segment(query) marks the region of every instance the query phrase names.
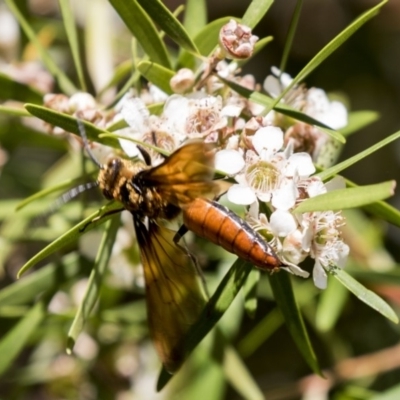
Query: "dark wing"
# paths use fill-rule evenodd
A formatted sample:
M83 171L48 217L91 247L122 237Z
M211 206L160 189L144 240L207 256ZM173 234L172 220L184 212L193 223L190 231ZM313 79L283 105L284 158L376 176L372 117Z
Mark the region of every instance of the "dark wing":
M135 229L140 249L146 285L146 296L149 328L154 343L158 353L167 371L174 372L180 367L185 358L185 351L184 338L190 327L196 322L206 303L206 299L201 280L190 256L173 242L174 232L149 220L149 229L142 222L134 218Z
M219 190L212 180L214 173L214 156L211 146L201 142L192 142L182 146L168 157L163 163L156 167L144 171L141 175L141 181L144 186L151 187L156 187L161 196L168 202L181 207L198 197L202 197L209 194L214 194Z

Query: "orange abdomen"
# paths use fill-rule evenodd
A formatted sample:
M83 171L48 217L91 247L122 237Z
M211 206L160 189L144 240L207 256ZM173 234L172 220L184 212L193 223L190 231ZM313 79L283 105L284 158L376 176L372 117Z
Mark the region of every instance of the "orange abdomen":
M283 265L269 244L241 218L225 207L216 202L212 202L201 198L196 198L188 207L183 209L183 220L186 227L197 235L206 239L222 247L226 250L249 262L262 269L273 269Z

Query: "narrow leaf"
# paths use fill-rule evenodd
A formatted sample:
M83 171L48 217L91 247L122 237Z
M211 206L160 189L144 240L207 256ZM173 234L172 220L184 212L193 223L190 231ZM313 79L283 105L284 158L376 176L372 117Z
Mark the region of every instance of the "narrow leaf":
M184 18L184 22L183 23L186 30L191 37L193 37L204 28L207 22L207 6L205 0L187 0L186 3Z
M14 305L25 304L33 300L43 291L48 290L67 281L72 278L85 273L85 269L79 259L79 257L75 252L74 253L64 256L60 262L49 264L4 288L0 292L0 303L2 306L9 305Z
M164 67L158 64L147 61L141 61L137 67L142 76L168 94L172 94L173 92L170 86L170 81L172 77L176 74L171 70Z
M155 62L167 68L171 68L171 64L167 50L153 22L143 8L139 4L137 0L110 0L110 2L142 47L145 53L149 56L150 60Z
M254 318L257 308L257 287L260 277L260 270L254 268L250 273L245 283L243 288L245 300L245 309L249 317Z
M254 400L262 400L265 398L262 391L255 380L251 375L248 369L236 351L232 346L226 345L225 350L223 367L227 379L232 386L239 393L243 399Z
M295 212L302 213L316 211L338 210L363 206L381 200L385 199L393 195L396 184L394 180L377 184L335 190L305 200L295 208Z
M43 303L39 302L33 307L27 313L5 336L3 336L0 342L0 350L1 354L0 361L0 375L2 375L11 365L31 337L32 334L42 321L46 314Z
M316 320L316 325L319 331L326 332L332 329L341 315L348 296L348 292L343 285L342 285L336 280L330 280L327 287L321 294L320 300L318 303L315 320Z
M111 217L110 212L121 209L121 205L117 203L110 203L94 213L76 225L64 234L62 235L39 252L27 262L23 266L18 273L18 277L20 277L28 270L36 264L56 251L63 248L67 244L77 239L80 235L93 229L103 223Z
M350 158L317 174L323 181L325 181L340 173L343 170L354 164L359 161L383 147L392 142L400 137L400 131L393 134L363 151Z
M12 116L23 117L31 117L31 116L26 110L21 107L22 108L12 106L12 107L0 105L0 113L1 113ZM1 86L1 82L0 84Z
M271 285L275 299L284 317L287 327L299 350L310 367L315 373L321 375L321 372L313 349L295 298L289 275L286 273L280 273L269 276Z
M317 126L321 130L326 133L334 139L342 143L346 142L345 138L338 132L331 129L324 124L307 115L284 104L275 104L275 101L270 97L257 91L253 91L240 85L235 82L228 80L218 76L218 80L219 79L230 87L230 88L246 98L257 103L268 107L272 107L278 112L294 119L304 122L308 124Z
M104 234L93 267L84 296L68 333L67 353L71 353L74 345L86 322L98 298L102 282L110 257L120 223L120 218L115 216L106 224L106 225Z
M77 73L81 89L81 90L86 91L86 87L81 60L79 54L79 44L76 26L72 10L70 4L70 0L59 0L60 7L65 28L73 59Z
M256 26L266 14L273 2L273 0L252 0L249 6L245 12L242 18L241 23L248 26L253 29L256 27Z
M198 53L198 50L183 26L164 4L157 0L138 0L139 3L148 14L160 27L167 35L181 47L191 52Z
M68 114L61 113L45 107L32 104L26 104L25 107L29 113L54 126L58 126L68 132L71 132L80 135L79 130L77 119ZM106 131L97 127L93 124L86 121L82 121L87 135L89 140L100 141L98 137L100 134L106 132ZM112 140L105 138L100 142L109 146L118 148L118 141Z
M387 318L393 322L398 324L398 318L396 314L390 306L381 298L373 292L369 290L362 285L352 277L343 270L339 268L335 268L331 270L331 274L338 280L350 291L358 298L369 306L374 309Z
M0 100L14 100L23 102L42 103L43 99L43 94L38 91L38 90L27 85L16 81L12 79L8 76L0 72L0 85L1 89L0 94Z

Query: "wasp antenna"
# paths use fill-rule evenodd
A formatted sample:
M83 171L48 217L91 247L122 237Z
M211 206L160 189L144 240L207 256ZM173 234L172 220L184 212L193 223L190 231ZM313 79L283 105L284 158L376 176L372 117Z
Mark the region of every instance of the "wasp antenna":
M91 150L89 144L84 125L82 121L83 120L77 119L78 129L79 127L79 132L84 144L84 146L89 156L94 163L96 165L100 168L98 169L103 169L103 167L101 163L96 159Z
M55 202L53 208L57 209L74 198L81 193L85 191L93 188L98 186L99 185L97 181L95 182L90 182L79 185L71 189L65 193L55 200Z

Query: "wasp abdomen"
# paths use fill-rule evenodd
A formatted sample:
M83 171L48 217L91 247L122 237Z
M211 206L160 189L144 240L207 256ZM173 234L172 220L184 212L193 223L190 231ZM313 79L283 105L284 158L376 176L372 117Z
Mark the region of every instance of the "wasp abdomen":
M184 223L189 230L204 238L209 240L241 258L252 263L262 269L271 269L278 268L282 263L267 242L242 219L225 207L216 202L212 202L204 199L198 198L193 201L188 207L183 210Z

